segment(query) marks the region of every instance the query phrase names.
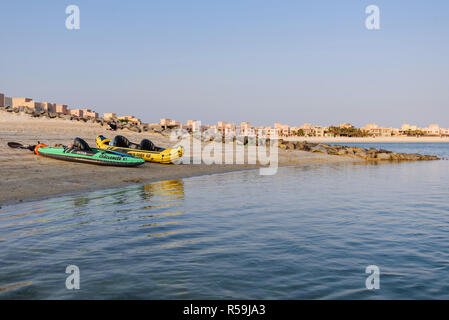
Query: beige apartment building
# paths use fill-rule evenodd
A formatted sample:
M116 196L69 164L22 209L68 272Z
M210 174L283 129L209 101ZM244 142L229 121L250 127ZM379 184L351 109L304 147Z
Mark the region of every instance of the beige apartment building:
M227 122L223 121L218 121L216 127L217 131L223 134L224 134L226 127L228 124Z
M117 120L117 118L116 113L104 113L103 116L104 120Z
M234 124L228 123L224 121L218 121L216 128L217 131L224 135L235 135L236 133L236 125Z
M369 135L375 137L387 137L395 135L398 131L391 127L385 128L387 127L379 127L377 124L373 123L369 124L362 128L361 129L368 132Z
M279 137L281 132L280 133L280 129L271 127L267 127L263 130L265 131L265 136L268 137Z
M202 131L201 121L197 120L187 120L186 129L190 129L192 133L193 132L198 132Z
M361 129L369 132L371 130L379 128L379 126L377 124L373 123L369 124L367 124L367 125L361 128Z
M287 125L279 123L274 123L274 129L278 129L279 134L283 136L289 136L290 134L290 127Z
M418 127L414 125L407 124L403 124L401 128L401 131L405 132L406 131L414 131L418 130Z
M99 117L99 114L96 112L92 111L89 109L84 108L82 109L81 109L83 113L83 117L87 118L91 118L95 119Z
M257 136L260 137L267 137L267 135L266 128L263 126L261 126L255 129L256 133Z
M427 135L438 136L440 135L440 128L438 124L430 124L428 128L424 128L423 130Z
M225 127L225 129L224 134L229 136L230 135L235 135L236 133L236 125L234 124L227 124Z
M32 98L11 98L12 103L11 107L15 108L16 107L27 107L31 109L35 109L35 104Z
M323 137L325 136L325 132L327 129L326 127L318 126L313 126L312 129L313 135L317 137Z
M449 129L447 128L441 128L440 131L440 135L443 136L449 136Z
M170 123L171 128L173 128L182 129L183 125L182 123L178 121L172 120Z
M171 119L167 118L162 118L164 119L160 119L160 125L166 127L164 126L168 126L170 125Z
M346 129L352 128L353 126L353 125L349 123L345 123L343 124L339 124L339 128Z
M56 104L47 102L35 102L35 110L38 111L44 111L50 113L56 113Z
M160 119L160 124L162 127L174 129L174 128L178 128L182 129L183 127L183 125L178 121L173 120L168 118L162 118L164 119ZM190 120L188 121L192 121L194 120Z
M242 130L240 127L240 135L247 136L256 136L256 128L252 127L246 127Z
M141 124L141 120L133 116L123 116L116 118L120 121L126 121L131 123L140 124Z
M57 104L56 107L56 113L63 114L69 114L68 110L68 106L66 105Z
M302 129L305 136L309 136L313 135L313 129L311 124L310 123L306 123L302 125L301 128Z
M248 122L241 122L240 126L240 130L242 131L247 129L251 127L251 124Z
M84 117L83 116L83 111L80 109L71 109L73 110L69 110L70 114L71 115L76 116L80 118Z
M247 136L256 136L256 128L252 127L250 123L248 122L241 122L240 127L240 135Z

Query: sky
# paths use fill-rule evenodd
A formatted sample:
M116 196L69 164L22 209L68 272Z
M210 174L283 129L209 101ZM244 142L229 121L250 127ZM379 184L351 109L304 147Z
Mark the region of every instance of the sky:
M378 125L400 127L404 122L426 127L433 122L449 128L449 1L381 0L310 1L288 0L165 0L129 1L101 0L9 1L1 0L0 5L0 92L12 97L29 97L37 101L47 101L77 107L89 107L100 113L115 112L121 115L134 115L146 122L156 122L165 117L184 122L189 119L200 120L206 125L221 121L235 122L249 121L254 125L270 125L277 122L293 125L308 123L327 125L349 122L358 127L375 121ZM68 30L65 25L67 6L74 4L80 8L80 30ZM377 5L380 10L380 30L368 30L365 26L367 5Z

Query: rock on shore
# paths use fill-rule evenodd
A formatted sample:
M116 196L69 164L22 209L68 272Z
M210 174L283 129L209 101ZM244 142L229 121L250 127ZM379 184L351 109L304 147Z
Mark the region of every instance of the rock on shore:
M171 131L168 129L166 129L159 125L150 124L146 123L139 124L127 122L123 122L111 120L107 121L101 118L85 118L74 115L61 114L42 111L37 111L32 109L28 107L13 107L0 107L0 111L18 114L26 115L32 118L57 119L67 120L80 122L91 123L97 123L101 125L101 126L105 126L109 123L114 123L118 130L127 130L138 133L145 132L152 134L164 136L169 136Z
M321 143L309 143L305 141L300 142L285 141L281 139L279 141L279 148L286 150L297 150L311 152L323 153L331 155L352 156L368 160L385 160L408 161L438 160L440 160L438 156L427 155L392 152L387 150L371 148L367 149L359 147L351 147L339 145L332 145Z

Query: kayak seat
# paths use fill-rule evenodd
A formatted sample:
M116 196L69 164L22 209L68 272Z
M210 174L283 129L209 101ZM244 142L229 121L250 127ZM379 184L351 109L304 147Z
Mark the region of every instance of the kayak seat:
M72 148L75 149L87 151L92 151L92 150L88 144L87 142L82 139L77 137L77 138L74 139L73 146Z
M151 151L155 151L156 146L155 146L153 142L147 139L143 139L140 144L140 149L143 150Z
M164 148L158 147L151 141L147 139L143 139L140 144L140 149L143 150L159 152L166 150Z
M140 149L140 146L136 144L129 141L126 137L120 135L116 135L118 136L115 136L113 142L113 146L117 147L126 148L136 149Z
M157 151L159 152L165 150L162 148L160 148L154 145L154 143L148 139L144 139L138 144L129 141L126 137L120 135L116 135L114 139L112 145L116 147L127 148L149 151Z

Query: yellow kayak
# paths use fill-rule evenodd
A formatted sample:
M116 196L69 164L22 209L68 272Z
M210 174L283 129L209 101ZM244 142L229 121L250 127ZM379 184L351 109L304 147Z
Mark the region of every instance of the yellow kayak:
M141 144L137 144L130 142L125 138L121 136L116 136L113 141L100 135L96 139L97 148L101 149L114 151L119 153L131 155L145 160L151 162L166 164L174 163L182 157L184 149L180 147L164 149L153 145L150 141L146 139L142 140Z

